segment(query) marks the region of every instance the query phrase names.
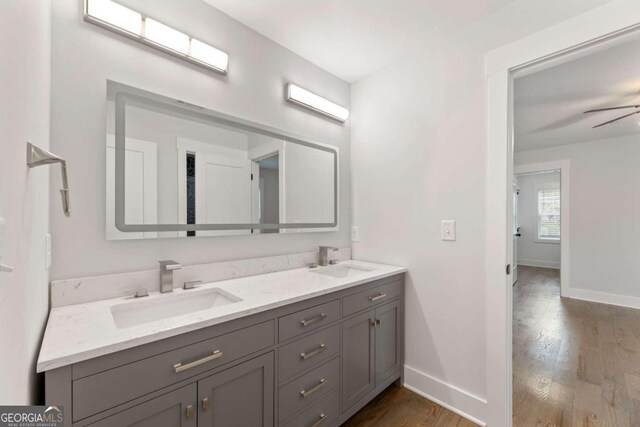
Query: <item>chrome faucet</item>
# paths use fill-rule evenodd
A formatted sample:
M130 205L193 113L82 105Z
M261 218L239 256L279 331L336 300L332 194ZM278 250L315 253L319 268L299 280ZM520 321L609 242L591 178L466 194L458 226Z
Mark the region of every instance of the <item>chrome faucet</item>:
M165 293L172 292L174 287L174 276L173 271L181 269L183 267L178 263L171 260L164 261L160 261L160 277L161 281L160 292Z
M319 246L319 266L327 266L329 263L329 251L338 251L339 249L335 247L325 246Z

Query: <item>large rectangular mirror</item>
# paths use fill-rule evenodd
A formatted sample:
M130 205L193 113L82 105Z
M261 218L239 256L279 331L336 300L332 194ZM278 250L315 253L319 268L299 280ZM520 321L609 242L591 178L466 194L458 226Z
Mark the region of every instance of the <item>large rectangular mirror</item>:
M338 148L307 140L278 130L114 82L108 82L106 153L106 219L107 239L134 239L322 231L334 231L338 224Z

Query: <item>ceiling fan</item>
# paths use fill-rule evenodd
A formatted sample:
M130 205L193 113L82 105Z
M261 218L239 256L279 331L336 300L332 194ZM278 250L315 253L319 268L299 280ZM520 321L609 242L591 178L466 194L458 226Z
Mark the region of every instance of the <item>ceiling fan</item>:
M617 122L623 119L640 113L640 105L630 105L626 106L622 106L605 108L595 109L589 110L584 112L584 114L591 113L607 111L627 109L635 109L635 111L597 125L592 127L595 128L593 129Z

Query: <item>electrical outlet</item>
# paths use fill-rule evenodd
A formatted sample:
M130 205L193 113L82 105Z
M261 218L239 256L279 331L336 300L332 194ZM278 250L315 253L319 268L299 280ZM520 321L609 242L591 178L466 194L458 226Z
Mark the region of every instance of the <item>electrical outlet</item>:
M351 229L351 241L354 242L358 242L359 240L359 230L358 226L352 226Z
M442 220L441 225L441 240L446 241L456 241L456 225L455 220Z

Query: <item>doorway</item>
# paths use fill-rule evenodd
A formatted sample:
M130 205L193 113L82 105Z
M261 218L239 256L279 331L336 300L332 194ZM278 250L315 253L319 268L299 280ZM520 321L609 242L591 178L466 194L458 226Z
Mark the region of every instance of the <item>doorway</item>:
M513 92L514 76L518 73L529 73L603 48L637 35L640 24L640 4L629 1L616 1L593 10L492 52L487 57L489 111L488 116L487 193L487 252L487 375L489 379L487 390L487 425L511 425L512 421L512 285L511 264L513 253L513 205L512 201L513 153Z

